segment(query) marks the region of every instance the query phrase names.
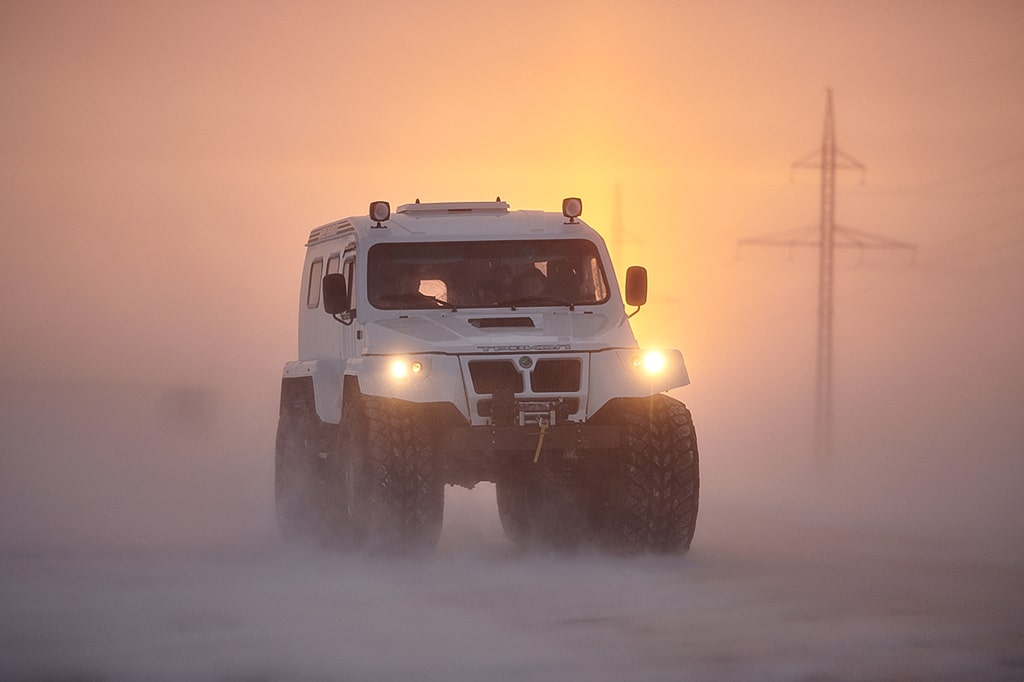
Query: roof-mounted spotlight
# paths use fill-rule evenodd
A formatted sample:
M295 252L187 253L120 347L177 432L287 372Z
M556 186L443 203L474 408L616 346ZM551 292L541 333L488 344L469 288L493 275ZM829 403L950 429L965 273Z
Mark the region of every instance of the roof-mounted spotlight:
M376 224L372 227L379 228L385 227L380 223L389 219L390 215L390 204L386 201L373 201L369 207L369 216L371 220L376 221Z
M567 224L575 224L577 219L582 213L582 202L581 198L572 197L563 199L562 210L564 216L568 219Z

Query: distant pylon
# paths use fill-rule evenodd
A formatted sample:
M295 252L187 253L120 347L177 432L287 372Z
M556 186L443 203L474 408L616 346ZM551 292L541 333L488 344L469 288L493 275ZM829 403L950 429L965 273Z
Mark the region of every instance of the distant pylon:
M616 183L614 187L614 198L613 213L608 245L613 261L624 268L627 262L626 253L627 243L634 247L643 247L645 243L643 239L636 236L636 234L626 229L624 216L623 195L621 185Z
M625 264L624 243L624 233L625 231L623 217L621 191L621 186L617 183L614 188L614 200L611 239L611 247L613 262L621 264Z
M818 324L816 358L815 438L814 442L815 456L818 462L828 462L832 459L833 436L833 314L834 248L915 249L914 245L834 224L836 169L851 169L866 170L864 164L837 148L833 110L832 91L828 87L824 126L821 148L792 163L791 168L818 168L821 172L820 205L820 223L814 235L815 228L778 233L762 237L739 240L739 245L782 246L808 246L819 248Z

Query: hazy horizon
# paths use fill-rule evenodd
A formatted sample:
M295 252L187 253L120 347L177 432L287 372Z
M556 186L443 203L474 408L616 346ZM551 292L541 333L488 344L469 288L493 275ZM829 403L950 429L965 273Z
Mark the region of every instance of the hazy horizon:
M15 675L186 678L392 678L410 675L618 679L633 661L643 678L893 679L1016 679L1022 671L1024 408L1024 5L1018 2L502 2L445 1L439 4L322 2L117 3L11 2L0 4L0 514L3 670ZM651 300L632 321L641 344L682 349L693 384L672 392L693 410L702 465L702 507L691 555L673 560L519 555L499 535L491 489L451 490L439 555L414 568L314 552L294 555L278 544L273 525L272 460L281 367L295 356L300 269L310 228L366 210L369 202L490 200L499 195L515 209L559 210L562 197L582 196L585 219L615 247L616 271L641 263L650 271ZM816 249L740 246L740 240L818 224L820 174L789 165L820 147L827 89L833 92L838 146L867 167L837 174L836 223L915 245L915 252L844 249L836 254L834 332L835 452L829 465L816 467L812 456L818 256ZM369 632L396 630L407 655L384 664ZM434 607L454 639L415 637ZM461 673L447 668L459 639L478 645ZM359 613L371 630L336 623L326 603ZM499 644L506 638L537 657L532 668ZM336 659L332 632L353 645ZM420 573L424 593L399 588ZM530 597L532 578L550 580Z

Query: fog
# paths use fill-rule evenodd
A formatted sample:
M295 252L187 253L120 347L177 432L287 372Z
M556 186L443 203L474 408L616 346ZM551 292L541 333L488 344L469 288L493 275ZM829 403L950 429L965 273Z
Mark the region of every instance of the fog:
M448 490L445 527L439 547L431 558L391 560L288 545L276 538L272 505L272 409L258 426L253 414L233 415L218 397L215 423L179 411L160 392L146 387L4 386L3 558L0 579L2 669L6 679L712 679L1019 679L1021 672L1021 536L1015 515L1021 467L992 455L936 473L936 462L950 462L963 452L960 442L903 458L905 443L871 455L870 461L810 474L787 457L785 438L779 445L731 444L719 435L703 438L703 507L693 548L685 557L614 558L588 552L565 555L519 551L504 540L496 514L493 486ZM980 463L996 472L968 470Z
M0 553L0 677L7 679L1021 679L1024 675L1024 387L1024 125L1023 8L1017 3L633 3L447 3L428 9L401 3L86 4L57 2L0 5ZM693 384L673 392L694 414L701 457L701 506L693 548L683 557L615 558L588 552L566 555L519 551L501 535L492 485L447 489L445 527L436 554L417 560L390 560L283 544L273 524L273 446L281 366L294 356L302 247L310 227L365 210L370 200L480 200L499 195L514 208L557 210L562 196L582 196L585 218L614 245L617 272L636 262L649 268L652 300L632 321L641 343L682 349ZM788 167L820 144L827 86L834 91L838 144L869 170L839 173L836 222L916 245L916 251L848 250L837 255L835 289L835 449L825 463L812 456L817 256L814 250L737 246L741 239L817 224L819 174Z

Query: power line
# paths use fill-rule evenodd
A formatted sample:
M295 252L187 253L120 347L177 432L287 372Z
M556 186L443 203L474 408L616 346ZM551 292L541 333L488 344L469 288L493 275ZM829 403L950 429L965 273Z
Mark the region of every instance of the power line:
M821 172L819 225L817 229L811 228L797 229L738 241L739 245L799 247L815 248L819 250L818 320L816 358L815 453L817 461L825 463L832 459L833 392L833 326L835 255L835 248L884 249L916 249L911 244L868 232L835 224L836 171L846 169L867 170L863 164L837 147L833 109L832 90L827 91L826 109L821 147L790 164L792 169L813 168Z
M1019 151L982 166L954 175L936 179L919 184L901 187L876 187L873 191L892 193L915 193L936 188L941 188L946 185L957 183L987 174L1013 162L1024 159L1024 151Z

